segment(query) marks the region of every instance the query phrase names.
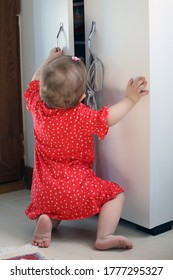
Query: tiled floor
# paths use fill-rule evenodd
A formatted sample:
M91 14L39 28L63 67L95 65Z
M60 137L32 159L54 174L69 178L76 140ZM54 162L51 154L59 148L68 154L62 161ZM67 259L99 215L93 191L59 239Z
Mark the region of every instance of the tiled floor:
M173 260L173 230L167 232L156 236L151 236L145 233L138 231L133 224L126 222L120 222L120 223L117 229L117 234L124 235L131 239L135 247L131 250L117 250L101 251L95 250L93 246L95 238L97 221L97 217L93 217L88 219L77 221L63 221L59 228L53 232L52 241L50 247L45 249L40 249L46 257L51 259L74 260L79 260L77 259L86 260L90 259L93 260L168 260ZM35 226L35 222L28 220L24 213L25 208L29 202L30 196L29 190L22 190L0 195L0 247L18 246L22 246L28 243L30 243Z

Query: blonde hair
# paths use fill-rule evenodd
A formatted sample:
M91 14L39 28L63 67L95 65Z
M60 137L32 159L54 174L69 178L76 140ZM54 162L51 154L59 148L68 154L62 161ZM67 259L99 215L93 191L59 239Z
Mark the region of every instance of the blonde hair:
M40 86L40 95L42 99L48 107L55 108L68 108L76 106L79 102L81 97L86 91L86 69L85 65L81 59L74 59L68 56L63 56L49 62L43 69L41 77Z

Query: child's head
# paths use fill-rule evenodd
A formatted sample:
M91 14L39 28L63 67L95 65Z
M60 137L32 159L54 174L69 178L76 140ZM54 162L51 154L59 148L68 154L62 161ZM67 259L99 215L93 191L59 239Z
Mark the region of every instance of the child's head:
M48 63L44 68L42 72L40 86L40 93L41 97L48 107L55 108L68 108L76 106L80 102L86 91L86 69L85 65L82 60L75 57L64 56L53 60Z

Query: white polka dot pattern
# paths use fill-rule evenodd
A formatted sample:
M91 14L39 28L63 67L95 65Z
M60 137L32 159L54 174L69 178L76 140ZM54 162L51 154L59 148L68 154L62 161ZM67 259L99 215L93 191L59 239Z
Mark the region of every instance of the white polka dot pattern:
M34 219L43 213L54 219L63 220L82 219L93 215L99 213L101 206L106 202L113 198L119 193L123 191L116 183L110 182L97 177L93 171L92 166L94 159L93 135L96 134L99 138L103 139L107 133L108 129L106 122L109 108L105 107L98 111L94 111L87 107L82 103L73 108L67 109L50 109L44 104L39 95L39 81L31 81L24 95L26 102L27 109L31 112L33 117L35 145L34 152L34 167L31 197L31 201L25 212L30 219Z

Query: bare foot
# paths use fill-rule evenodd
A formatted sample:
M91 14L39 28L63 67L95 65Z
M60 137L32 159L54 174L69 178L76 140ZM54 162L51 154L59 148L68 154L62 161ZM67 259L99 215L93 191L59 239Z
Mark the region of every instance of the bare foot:
M32 244L39 247L44 248L49 247L50 241L51 241L52 223L51 219L45 214L44 214L40 216L37 223L35 231L33 235L33 239Z
M97 239L95 243L96 250L97 249L102 250L113 249L111 248L124 249L132 249L133 246L131 241L124 237L125 236L120 236L110 235L101 239Z

